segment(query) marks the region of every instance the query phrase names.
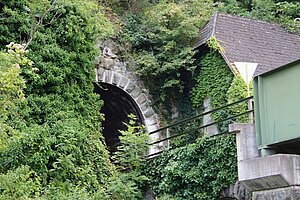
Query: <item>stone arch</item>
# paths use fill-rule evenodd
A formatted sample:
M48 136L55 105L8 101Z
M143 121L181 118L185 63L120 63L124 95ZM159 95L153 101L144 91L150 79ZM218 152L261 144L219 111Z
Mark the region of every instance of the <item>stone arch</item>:
M143 118L144 124L149 132L156 130L158 127L157 128L158 123L157 116L151 106L151 103L146 92L146 90L141 88L138 82L140 81L136 79L132 73L128 71L122 74L115 71L102 68L97 68L96 71L96 82L100 83L104 83L113 85L119 88L128 94L136 104L138 106L139 110L140 111ZM129 74L130 76L127 75Z
M109 40L99 44L98 48L101 50L101 54L98 57L95 62L95 79L96 83L111 85L118 88L124 92L129 96L136 106L139 111L144 125L147 129L148 133L157 130L159 127L158 119L157 115L152 107L148 90L144 86L143 82L136 74L136 73L128 69L126 62L121 61L121 60L117 55L119 50L112 40ZM149 148L149 154L157 152L161 147L159 145ZM160 134L159 133L151 135L152 140L157 140Z

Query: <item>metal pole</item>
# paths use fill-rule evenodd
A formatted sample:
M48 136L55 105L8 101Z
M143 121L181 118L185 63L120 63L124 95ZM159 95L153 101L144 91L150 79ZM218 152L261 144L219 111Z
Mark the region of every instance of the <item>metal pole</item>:
M249 115L249 123L254 123L254 121L253 112L250 112ZM248 110L252 110L253 108L252 103L252 99L249 99L248 102Z
M247 93L247 97L250 97L250 81L248 79L248 64L246 64L246 79ZM253 117L253 113L251 113L253 112L249 113L249 117L248 122L250 123L254 123ZM250 98L248 101L248 110L252 110L253 109L252 106L252 101Z
M250 81L248 79L248 64L246 64L246 77L247 93L247 97L250 97ZM253 113L251 113L253 112L249 113L249 123L253 124L251 123L255 122L253 120ZM252 102L250 98L248 101L248 110L252 110Z
M170 136L169 128L167 128L166 137L169 138ZM169 150L170 146L170 139L167 140L167 145L166 145Z

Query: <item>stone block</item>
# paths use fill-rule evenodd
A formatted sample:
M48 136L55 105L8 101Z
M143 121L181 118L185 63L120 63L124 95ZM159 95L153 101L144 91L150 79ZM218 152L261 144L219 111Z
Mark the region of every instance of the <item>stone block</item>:
M101 82L105 82L106 72L106 70L104 70L101 77Z
M113 79L115 75L114 71L111 71L109 81L108 83L112 84L113 83Z
M154 112L152 108L149 108L143 113L145 118L149 118L150 117L155 114L154 113Z
M125 90L129 93L131 93L135 88L136 87L135 84L134 84L131 82L130 81L128 85L127 83L127 87L125 86L124 90Z
M145 122L146 126L150 126L155 125L156 127L157 123L157 120L156 115L154 115L150 117L145 119Z
M139 95L143 92L142 91L140 88L136 87L135 88L133 91L132 90L130 94L134 99L138 97L139 96L141 96Z
M114 73L114 75L113 79L112 84L117 85L118 85L119 82L121 78L120 77L118 74Z
M256 143L256 137L255 128L254 124L230 124L229 127L229 131L232 132L238 132L236 133L237 153L238 161L250 159L259 157L259 152Z
M210 136L212 136L218 134L218 129L217 125L211 125L205 128L205 132ZM210 100L210 98L206 98L203 103L204 111L205 112L211 111L212 109L210 103L211 105ZM203 125L206 125L214 122L213 118L212 120L212 115L210 114L208 114L203 116Z
M104 75L105 71L103 68L98 68L97 70L98 82L102 82L103 78L103 73Z
M140 106L141 111L143 112L147 110L150 106L151 105L147 102L144 103L144 104Z
M246 200L250 200L251 198L251 193L245 188L243 184L242 184L238 181L233 184L232 184L221 192L219 198L220 199L224 199L222 200L229 199Z
M250 179L242 181L241 181L244 186L250 191L267 190L271 188L276 188L285 187L289 186L288 182L279 174L275 175L272 175L254 179Z
M103 82L107 83L110 83L112 72L110 70L106 70L105 75L106 73L105 77L105 81Z
M143 105L147 100L147 98L145 94L141 94L137 99L136 101L139 105Z
M123 88L127 85L129 81L126 77L122 77L119 83L119 87L122 88Z
M97 69L97 74L100 80L101 79L100 76L101 78L103 74L105 70L106 69L100 68Z
M98 70L99 69L95 68L95 82L99 82L98 77Z

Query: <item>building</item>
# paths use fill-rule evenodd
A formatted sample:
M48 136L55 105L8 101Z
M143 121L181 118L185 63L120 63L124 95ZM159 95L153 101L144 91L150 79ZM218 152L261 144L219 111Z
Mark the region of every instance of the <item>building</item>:
M233 72L236 73L234 62L245 62L258 63L255 75L258 75L287 64L300 58L300 36L295 34L290 33L278 24L269 23L264 21L250 19L233 15L220 13L216 12L213 16L211 20L201 29L199 42L194 47L200 51L207 47L207 43L211 37L215 37L221 48L220 53Z
M300 199L300 154L300 111L300 40L300 36L288 32L279 25L258 20L254 20L227 14L216 13L208 23L200 31L201 36L199 41L195 47L200 53L209 50L208 43L213 38L218 44L220 53L235 76L238 72L234 62L258 63L254 76L255 124L234 124L230 125L230 131L237 133L238 173L239 180L252 194L252 199L258 200L265 199Z

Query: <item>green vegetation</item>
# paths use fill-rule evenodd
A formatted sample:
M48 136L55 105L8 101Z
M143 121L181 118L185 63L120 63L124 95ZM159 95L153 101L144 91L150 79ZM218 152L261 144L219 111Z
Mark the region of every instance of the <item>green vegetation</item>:
M169 151L158 157L149 161L145 167L144 172L150 179L149 183L154 192L157 194L159 199L172 199L180 200L199 199L203 200L212 199L218 199L221 189L233 183L237 178L237 165L236 158L235 137L231 136L224 136L226 137L214 138L205 137L197 139L195 143Z
M229 88L233 78L233 74L232 73L220 54L216 51L212 51L203 57L200 62L201 69L199 74L197 78L197 83L193 89L192 94L192 101L195 106L203 106L203 101L207 98L211 99L210 103L211 103L212 108L217 108L223 105L227 104L227 98L226 94ZM214 119L219 120L217 119L223 118L227 114L222 110L214 114Z
M227 98L228 102L226 103L232 103L244 98L248 97L247 90L247 86L243 79L242 79L241 75L236 75L238 76L235 76L232 82L230 87L227 92ZM248 102L244 102L237 105L235 105L229 108L229 112L233 115L239 114L248 110ZM244 115L239 117L235 120L236 122L245 123L248 121L248 115ZM251 82L249 87L250 91L250 96L253 96L253 91L252 82Z
M258 0L220 0L224 5L221 10L221 11L234 14L256 19L264 20L281 24L285 27L292 32L300 33L300 21L295 19L300 17L299 12L300 14L300 2L297 0L266 0L262 1Z
M5 146L7 140L10 135L15 135L17 131L14 130L9 124L5 123L11 113L16 113L16 104L24 99L24 95L23 90L25 87L25 80L20 76L21 68L26 66L31 67L32 63L25 55L25 51L23 46L11 43L12 44L7 45L7 50L0 51L0 58L1 56L0 65L0 147Z
M129 186L123 176L110 160L109 155L100 132L102 117L99 111L102 105L98 95L93 92L94 71L93 60L96 54L95 44L97 39L101 39L113 33L113 26L104 15L104 9L95 1L79 1L75 0L57 1L44 0L42 1L7 1L1 4L1 25L0 29L1 56L1 100L1 124L0 168L1 174L0 189L2 199L27 199L31 198L48 199L113 199L121 199L122 191L127 191L128 199L134 198L137 192L134 182ZM8 53L3 47L11 41L18 43L24 43L24 45L10 45ZM8 127L18 134L13 134L8 131ZM38 70L33 72L31 65ZM28 48L29 52L25 56L25 52ZM21 102L15 102L20 99L24 100ZM121 153L118 158L122 157Z
M132 48L133 59L137 62L136 68L153 93L157 100L164 102L168 101L173 98L182 93L187 86L187 81L184 76L192 72L195 68L193 55L196 53L191 49L198 36L198 28L203 25L217 9L217 5L212 1L184 0L182 1L169 3L166 1L162 1L156 4L151 5L146 11L137 15L130 15L128 19L129 23L125 25L125 39L133 45ZM137 32L130 29L134 26Z
M198 30L211 16L216 10L279 23L291 31L299 32L299 21L300 5L299 1L219 0L176 0L172 1L134 0L6 0L0 2L0 190L0 199L116 199L142 199L141 188L150 187L160 199L217 199L220 190L236 180L236 163L235 144L233 136L217 138L198 138L193 144L170 151L156 159L145 163L144 157L149 139L141 127L135 126L135 119L131 117L126 130L121 132L120 140L121 144L113 155L109 155L101 133L103 117L99 111L103 103L98 95L94 93L94 59L99 53L96 48L96 43L109 37L113 37L123 49L123 58L129 61L129 67L137 71L148 86L157 106L169 116L171 108L176 106L181 113L191 113L192 105L196 108L202 107L204 99L210 98L213 109L246 96L245 86L239 75L235 78L218 52L222 50L214 37L210 38L208 45L212 50L196 59L193 48L198 36ZM245 109L246 104L212 116L217 119L231 113L238 113ZM245 118L238 118L237 121L245 121Z

